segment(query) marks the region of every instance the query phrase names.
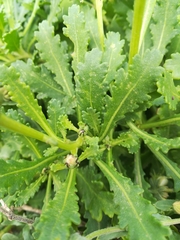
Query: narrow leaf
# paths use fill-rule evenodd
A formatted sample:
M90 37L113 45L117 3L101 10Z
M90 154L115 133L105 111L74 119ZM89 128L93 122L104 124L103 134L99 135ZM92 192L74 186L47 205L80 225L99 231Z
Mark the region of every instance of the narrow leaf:
M154 16L153 18L155 23L151 25L152 37L154 45L153 47L160 50L163 54L166 52L166 47L167 45L170 41L177 33L177 29L175 28L178 23L177 21L177 17L178 1L176 0L160 0L162 1L158 1L155 7Z
M180 63L180 53L175 53L170 56L173 58L166 60L165 65L164 65L167 70L171 72L172 72L172 77L175 79L180 79L180 73L179 69Z
M80 9L78 5L73 5L69 8L68 12L68 16L63 16L64 22L64 23L66 26L67 27L63 29L65 35L70 38L74 45L74 52L72 56L73 57L73 61L72 66L76 74L77 70L77 66L79 62L84 62L84 57L87 49L88 41L88 36L87 31L85 27L84 16L83 12L80 12Z
M10 193L8 194L13 194L15 191L20 190L30 183L37 174L41 173L41 172L43 168L48 166L48 164L54 160L57 156L51 156L51 157L40 159L32 162L23 160L19 161L15 161L11 160L8 161L0 160L0 174L1 190L1 194Z
M99 36L98 25L97 18L95 18L95 11L92 7L91 9L87 6L86 5L83 9L85 21L85 26L88 31L89 35L89 44L91 47L92 48L96 48L101 49L100 37Z
M27 203L28 202L30 198L32 198L39 189L42 183L45 181L46 177L45 175L41 175L36 181L32 183L23 190L22 191L18 191L18 193L16 197L16 206L20 206Z
M56 83L56 82L53 78L51 73L44 67L42 66L41 68L34 66L32 61L29 59L26 63L22 61L16 61L16 62L12 64L20 74L20 76L21 80L25 82L29 85L33 92L34 92L38 93L37 98L43 98L47 97L59 99L63 97L65 94L62 89L60 85Z
M180 98L177 90L174 84L173 79L171 73L165 71L164 73L164 77L160 78L158 82L157 83L158 88L158 92L162 94L164 97L165 98L165 102L169 104L169 108L173 110L176 110L176 108L179 98Z
M58 35L54 36L53 31L54 33L54 31L53 27L49 25L48 21L43 21L39 26L39 31L35 33L36 39L37 37L38 42L36 45L37 49L40 51L42 59L46 61L45 66L50 70L56 75L55 79L58 84L61 85L65 93L69 96L73 96L74 91L73 88L72 79L72 75L70 71L69 70L69 66L67 56L64 51L63 46L64 45L60 44L60 39Z
M116 83L112 87L111 96L113 97L107 96L106 105L106 109L104 117L104 122L102 126L101 133L101 140L106 136L117 121L124 118L126 113L132 112L138 108L138 104L146 103L146 102L151 97L147 94L154 90L154 86L153 81L162 74L161 73L162 69L158 66L161 60L161 55L158 51L154 50L152 51L147 51L143 59L138 55L134 56L133 64L129 66L129 70L127 76L122 68L119 72L119 74L116 78Z
M72 223L76 224L80 224L80 220L78 210L77 197L75 193L76 192L75 185L75 169L69 171L69 173L68 178L67 178L65 183L62 184L60 189L56 192L54 199L49 202L47 208L43 211L41 216L40 221L35 227L36 231L35 236L36 234L36 239L41 240L43 240L47 238L52 239L69 239L70 233L70 227Z
M170 233L168 228L162 226L160 222L159 222L152 216L156 211L154 207L146 200L140 196L143 190L133 185L130 179L124 177L113 169L101 161L96 161L96 163L107 178L110 184L111 190L114 191L114 203L120 206L119 217L119 222L120 228L128 227L129 239L146 239L153 240L151 239L165 240Z
M88 210L91 214L92 218L97 220L99 222L102 220L103 212L111 218L113 217L117 210L115 205L113 203L112 205L113 194L109 192L105 191L101 178L101 175L96 173L92 168L87 167L80 170L77 173L77 186L79 190L78 191L81 196L81 198L85 205L86 210Z
M107 62L107 71L106 76L104 80L104 82L108 84L113 80L114 80L116 75L116 71L120 66L125 58L125 55L121 55L122 49L124 45L124 40L121 40L120 42L120 37L119 33L109 32L105 40L105 47L102 60L103 62Z
M171 139L166 138L164 137L158 136L154 134L150 134L142 130L137 128L133 123L128 122L129 127L141 138L145 141L144 142L150 146L151 146L157 151L161 150L165 153L166 153L170 150L168 149L179 148L180 146L180 137L175 138Z
M94 49L90 52L86 53L85 62L86 63L79 63L78 67L78 71L76 79L77 86L76 87L77 100L80 107L82 111L86 111L87 108L91 107L91 108L101 112L103 103L103 99L105 94L106 89L104 85L105 84L102 84L105 74L106 70L106 66L104 63L100 63L101 61L102 55L101 51L97 49Z

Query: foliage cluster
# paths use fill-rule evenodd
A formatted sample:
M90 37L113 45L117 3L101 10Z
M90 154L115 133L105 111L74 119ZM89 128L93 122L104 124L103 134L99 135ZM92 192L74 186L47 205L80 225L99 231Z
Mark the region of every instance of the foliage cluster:
M19 239L30 240L60 239L83 240L98 239L102 240L117 239L127 240L179 239L178 229L180 209L180 158L180 84L180 17L178 0L108 0L81 1L77 0L5 0L1 0L0 15L0 164L0 197L8 207L14 206L15 216L25 214L26 218L35 220L33 224L22 223L17 220L11 221L1 214L0 236L2 240L15 240ZM32 212L22 210L27 204ZM36 209L42 210L41 214L36 213ZM20 207L21 212L17 212Z

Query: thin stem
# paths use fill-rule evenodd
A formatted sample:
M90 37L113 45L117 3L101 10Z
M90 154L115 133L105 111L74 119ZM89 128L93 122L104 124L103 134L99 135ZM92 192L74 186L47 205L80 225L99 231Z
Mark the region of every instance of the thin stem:
M52 177L51 172L48 177L47 185L46 190L45 198L44 199L44 203L43 210L45 210L48 204L51 197L51 191Z
M96 0L96 7L97 15L98 27L100 39L101 49L102 51L104 47L104 35L103 20L103 15L102 11L103 5L103 0Z
M178 123L179 125L180 120L180 116L176 115L177 116L161 120L154 122L148 122L141 125L140 126L141 129L145 129L149 128L158 127L165 126Z
M69 139L66 143L55 135L54 138L47 135L34 129L16 121L12 119L1 113L0 114L0 126L22 135L33 138L39 140L48 144L57 146L62 149L67 150L73 151L78 148L82 145L83 141L82 137L79 137L76 141L72 142Z
M132 64L132 58L139 52L140 44L140 39L142 26L146 2L146 0L135 0L134 6L134 10L133 23L131 37L130 47L129 58L129 64Z
M24 30L22 34L22 36L25 36L27 32L31 26L32 23L35 17L37 11L39 7L39 4L40 0L36 0L34 4L34 7L32 12L31 17L30 17L25 29Z

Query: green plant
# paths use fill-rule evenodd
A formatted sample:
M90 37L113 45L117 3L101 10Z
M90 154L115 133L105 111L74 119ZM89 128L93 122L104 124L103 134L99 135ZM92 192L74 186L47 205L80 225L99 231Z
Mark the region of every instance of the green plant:
M179 200L180 180L179 158L180 138L179 113L180 105L179 84L180 44L179 8L177 0L143 0L128 1L124 0L64 1L9 1L1 1L0 17L1 21L0 30L1 44L0 61L0 102L1 106L0 115L0 196L2 205L0 209L9 219L2 216L2 223L0 235L3 239L43 239L138 239L180 239L176 226L180 221L175 210L179 208L175 202ZM17 217L13 212L27 203L33 213L26 212L27 217ZM43 210L40 216L35 212L36 208ZM16 207L13 211L9 209L10 205ZM30 219L35 219L33 226ZM11 218L17 221L10 222Z

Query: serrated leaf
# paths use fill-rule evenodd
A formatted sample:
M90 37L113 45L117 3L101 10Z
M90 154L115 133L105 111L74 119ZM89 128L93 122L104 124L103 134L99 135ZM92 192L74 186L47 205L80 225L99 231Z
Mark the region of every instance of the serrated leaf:
M66 36L70 38L74 45L74 52L72 55L73 59L72 66L76 74L77 70L77 66L79 62L84 62L84 57L87 49L88 41L88 36L87 31L85 27L84 16L83 12L80 12L80 8L79 6L74 4L70 7L69 8L68 12L68 16L64 16L63 15L64 23L66 26L66 28L63 28L63 31Z
M180 189L180 170L178 165L172 161L165 155L162 152L158 151L153 147L149 145L148 146L149 148L161 163L164 167L167 174L170 178L173 178L174 182L174 186L176 192L177 190L177 193Z
M174 27L178 24L177 20L177 16L178 2L177 0L161 0L160 3L158 1L155 7L154 14L153 18L155 23L151 25L151 29L153 42L153 46L154 48L159 50L164 54L166 51L166 47L167 45L173 37L177 34L177 29Z
M69 70L69 66L66 53L65 52L61 43L60 45L60 39L58 35L54 36L53 31L54 33L54 31L53 27L49 25L48 21L44 20L39 26L39 31L35 33L36 39L37 37L38 42L36 45L37 48L40 52L42 59L46 61L44 65L56 75L55 79L58 84L62 86L64 93L68 95L69 96L73 96L74 92L72 81L72 74Z
M100 37L99 34L97 18L95 18L95 11L92 7L91 10L88 6L84 6L83 9L85 21L85 26L88 31L89 35L89 44L91 47L92 48L96 48L101 49Z
M180 53L175 53L171 55L171 59L166 60L165 65L164 63L164 67L169 71L172 72L172 77L175 79L180 79L180 73L179 69L180 65Z
M1 193L6 193L13 194L15 191L20 190L30 183L36 175L42 171L42 169L48 166L48 163L52 162L55 158L55 156L51 156L51 157L40 159L32 162L23 160L19 161L15 161L11 160L8 161L0 160L0 175L1 189Z
M77 196L75 193L76 192L75 185L75 169L69 171L68 178L67 178L65 183L62 184L60 189L57 192L53 200L51 200L48 204L47 208L43 211L41 216L40 221L35 227L36 233L35 231L36 239L41 240L43 240L47 238L52 239L67 239L70 235L70 227L72 223L76 224L80 224L80 219L78 211Z
M119 220L119 224L120 228L128 227L128 231L129 239L146 239L153 240L151 239L165 240L167 236L169 236L170 232L168 228L162 226L160 222L159 222L152 216L156 211L154 207L146 200L140 196L143 190L131 183L130 179L126 178L107 165L101 161L96 161L96 163L107 178L109 182L111 188L114 192L114 203L120 206L119 215L118 214Z
M0 65L0 75L1 81L5 84L8 91L9 91L9 95L12 95L11 99L17 103L18 103L18 107L20 107L30 118L38 123L49 135L54 137L54 134L51 129L43 113L42 112L41 108L38 104L36 99L34 99L34 97L28 85L27 85L23 82L22 82L18 79L19 77L17 73L13 67L9 67L9 68L4 65Z
M101 120L100 117L100 113L95 111L95 110L91 108L87 108L87 110L83 112L82 111L82 116L85 123L93 130L94 134L94 135L98 135L100 127Z
M10 52L14 51L18 51L20 47L20 39L18 33L19 32L15 29L11 31L4 35L3 38L6 43L6 47Z
M146 132L141 129L139 129L133 124L129 122L128 123L128 124L133 131L141 138L144 140L145 144L147 144L152 147L157 151L161 150L165 153L166 153L170 150L168 149L179 148L180 146L180 137L175 138L171 139L166 138L164 137L158 136L154 134L150 134Z
M57 17L60 12L61 12L60 3L62 0L52 0L54 1L50 1L50 12L47 19L49 23L54 23L58 21L58 17Z
M36 181L32 183L23 190L19 192L18 193L16 199L16 206L20 206L27 203L28 202L30 198L32 198L39 189L42 183L45 181L46 177L45 175L41 175Z
M63 107L62 106L62 102L56 99L51 99L48 104L48 110L47 108L48 117L48 121L56 135L59 133L58 125L57 125L59 117L63 115L64 113L65 115L65 110L67 110Z
M161 75L162 70L158 66L161 60L161 54L155 50L147 51L143 58L138 55L135 56L133 60L133 64L129 66L129 70L127 76L122 68L119 72L119 74L116 78L116 81L114 85L112 85L111 93L112 97L107 96L106 103L106 109L104 116L104 122L102 126L101 133L101 140L106 136L117 121L123 119L126 113L132 112L138 108L138 104L146 103L146 102L151 97L147 94L154 90L154 86L153 82Z
M113 144L122 145L122 146L127 148L130 153L135 153L139 150L140 146L140 142L139 138L136 134L131 131L127 131L129 132L125 132L121 133L117 139L113 141Z
M112 205L113 194L104 190L103 188L104 188L103 184L101 180L101 175L94 171L95 170L91 167L87 167L80 170L77 173L77 186L79 190L78 191L81 196L81 198L85 205L86 210L88 210L91 214L92 218L97 220L99 222L102 220L103 212L111 218L113 217L113 216L117 211L116 207L113 203Z
M87 108L91 108L97 110L95 111L101 112L102 110L103 100L106 90L107 89L103 83L102 83L105 76L106 70L106 65L103 63L101 63L102 54L100 50L98 49L93 49L93 50L87 53L86 54L85 59L85 63L79 63L78 66L78 72L76 78L76 88L77 100L80 107L82 111L86 111Z
M164 96L165 100L165 102L169 104L169 108L173 110L176 110L176 108L178 101L180 97L176 88L174 84L172 76L170 72L165 71L164 73L164 77L162 77L158 80L157 84L158 88L158 92L162 94Z
M103 62L107 62L107 73L104 80L103 81L108 84L113 80L115 79L116 71L120 66L125 58L125 55L121 55L122 49L122 48L124 45L124 40L121 40L120 42L120 37L119 33L109 32L108 31L105 41L105 47L102 59Z
M32 91L38 93L37 98L40 98L40 95L43 95L43 98L47 97L59 99L63 97L65 94L62 89L60 85L55 82L52 76L48 70L44 67L42 66L41 68L34 66L32 61L29 58L26 64L24 61L16 61L16 62L12 64L20 74L20 76L21 80L25 82L31 87Z

